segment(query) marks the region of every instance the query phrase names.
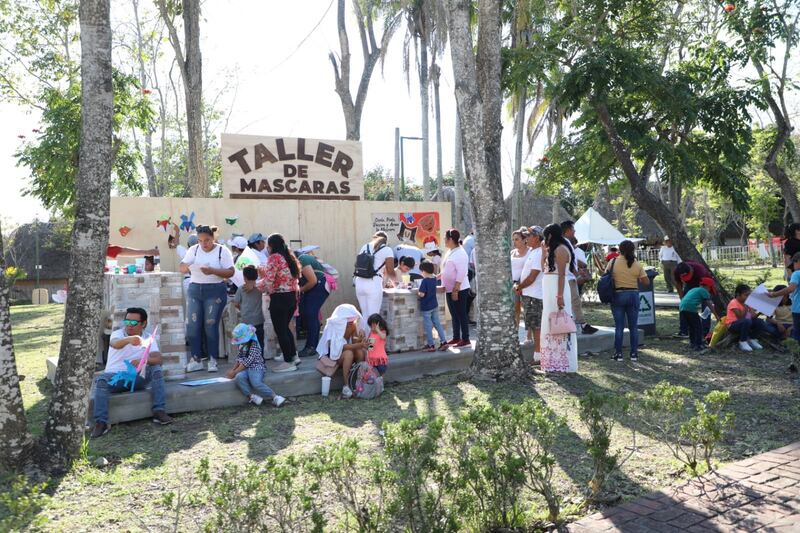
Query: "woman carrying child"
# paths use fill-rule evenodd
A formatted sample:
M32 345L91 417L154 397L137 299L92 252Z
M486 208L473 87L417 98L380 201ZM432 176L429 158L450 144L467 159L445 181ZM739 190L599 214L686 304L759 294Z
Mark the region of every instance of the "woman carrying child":
M262 354L262 349L257 339L255 326L241 323L234 328L232 343L239 346L236 364L225 376L230 379L235 379L237 386L244 395L248 397L250 403L260 406L264 399L271 400L274 407L280 407L285 402L285 398L274 393L263 381L265 371L264 360Z

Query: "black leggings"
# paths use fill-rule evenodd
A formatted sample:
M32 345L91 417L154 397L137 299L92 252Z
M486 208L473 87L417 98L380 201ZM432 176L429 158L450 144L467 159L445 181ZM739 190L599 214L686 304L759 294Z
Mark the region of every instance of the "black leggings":
M467 308L467 300L470 290L465 289L458 292L458 301L452 300L452 292L446 293L446 302L451 315L453 334L453 340L469 341L469 326Z
M296 292L279 292L271 295L270 300L269 311L274 330L285 362L291 362L296 355L296 346L294 337L289 329L289 325L297 307Z

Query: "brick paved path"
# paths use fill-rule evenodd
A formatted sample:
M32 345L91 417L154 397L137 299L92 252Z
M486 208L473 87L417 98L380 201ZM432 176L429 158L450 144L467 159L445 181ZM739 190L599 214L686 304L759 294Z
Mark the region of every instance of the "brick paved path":
M568 531L575 533L613 531L629 533L676 532L800 532L800 442L792 444L730 465L725 468L689 482L683 486L661 490L634 501L597 513L568 526Z

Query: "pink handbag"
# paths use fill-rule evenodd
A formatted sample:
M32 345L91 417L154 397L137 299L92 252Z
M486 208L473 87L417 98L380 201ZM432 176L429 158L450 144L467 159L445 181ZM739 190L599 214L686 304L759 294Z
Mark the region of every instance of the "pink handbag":
M572 317L564 310L558 310L560 311L551 312L548 318L549 322L549 334L568 334L575 333L577 330L576 325Z

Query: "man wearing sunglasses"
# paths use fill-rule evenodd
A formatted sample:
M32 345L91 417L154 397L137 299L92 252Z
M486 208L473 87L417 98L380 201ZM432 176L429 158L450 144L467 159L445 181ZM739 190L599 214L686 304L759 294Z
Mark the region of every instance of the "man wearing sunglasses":
M120 383L113 385L109 384L116 373L125 371L127 367L125 361L130 362L135 368L144 354L150 334L144 331L147 324L147 312L141 308L127 308L123 326L111 334L108 357L104 372L96 378L93 413L95 425L91 434L92 439L100 437L109 431L108 416L109 394L130 391L130 388ZM148 357L145 378L137 375L133 391L145 389L149 384L153 401L153 422L163 425L170 424L173 420L165 412L166 397L164 380L161 366L163 361L156 339L152 339Z

